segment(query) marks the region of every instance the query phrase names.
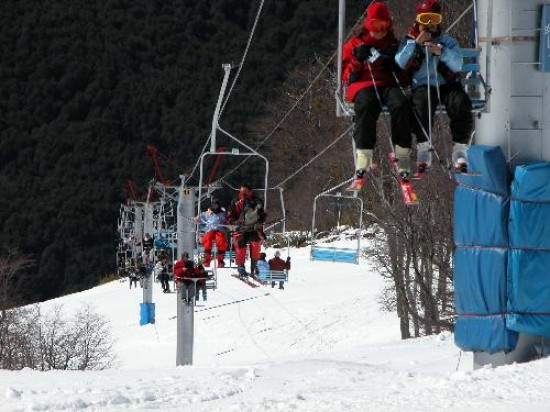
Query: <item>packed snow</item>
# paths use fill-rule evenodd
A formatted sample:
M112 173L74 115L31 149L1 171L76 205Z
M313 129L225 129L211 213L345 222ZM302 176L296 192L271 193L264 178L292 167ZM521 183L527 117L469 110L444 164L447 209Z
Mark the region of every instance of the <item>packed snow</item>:
M267 286L253 288L230 276L234 269L220 269L217 291L209 291L207 302L200 301L195 310L194 362L192 366L176 366L176 294L162 294L160 284L155 284L156 321L154 325L139 326L139 305L142 300L142 289L129 289L127 282L115 281L87 291L42 303L41 308L46 311L61 303L68 314L84 304L89 304L108 319L116 340L117 367L103 371L0 371L0 411L194 411L441 411L550 411L550 359L519 365L473 370L471 353L463 353L454 345L452 333L401 341L396 313L383 312L379 301L385 280L373 270L368 260L362 259L359 265L309 261L309 248L290 249L292 264L289 282L284 290ZM273 256L274 249L267 249L268 259ZM350 241L343 246L355 247Z

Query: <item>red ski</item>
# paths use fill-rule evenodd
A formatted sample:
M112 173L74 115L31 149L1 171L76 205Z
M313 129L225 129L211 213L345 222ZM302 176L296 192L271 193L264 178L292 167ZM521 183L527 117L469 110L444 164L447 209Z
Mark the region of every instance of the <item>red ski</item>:
M418 198L410 180L410 178L406 178L399 176L396 155L392 152L388 154L388 156L391 164L394 171L394 175L400 187L401 192L404 203L408 206L418 205L419 203Z
M245 278L244 278L238 274L231 274L231 276L240 280L249 286L255 288L260 286L252 281L252 280Z

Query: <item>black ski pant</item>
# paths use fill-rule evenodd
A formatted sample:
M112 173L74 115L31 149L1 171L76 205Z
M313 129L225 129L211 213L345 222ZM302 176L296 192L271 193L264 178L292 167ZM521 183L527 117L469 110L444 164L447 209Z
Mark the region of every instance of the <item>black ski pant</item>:
M400 88L396 86L391 87L366 87L358 91L354 99L354 107L355 113L354 122L355 126L353 135L356 146L356 149L374 149L376 142L376 132L378 119L382 110L380 99L383 105L387 106L391 117L391 128L392 142L404 148L411 148L411 127L413 115L409 100L404 94Z
M440 85L439 89L440 93L441 104L445 106L450 122L450 128L453 142L460 143L468 143L474 126L474 120L472 114L472 106L470 98L459 83ZM412 91L412 100L414 109L421 122L422 128L415 119L413 130L417 138L418 143L429 140L426 134L429 130L429 106L431 106L431 119L433 123L438 102L438 93L436 87L430 86L430 97L431 105L428 105L428 86L420 86Z
M168 292L170 291L169 282L169 275L167 274L161 274L159 278L164 292Z

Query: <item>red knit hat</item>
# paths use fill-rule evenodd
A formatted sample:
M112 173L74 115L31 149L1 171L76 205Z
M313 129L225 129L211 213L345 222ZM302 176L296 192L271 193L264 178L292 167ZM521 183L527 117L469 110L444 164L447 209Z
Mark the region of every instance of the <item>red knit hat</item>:
M388 29L391 28L392 22L391 16L389 11L385 4L380 2L375 2L370 4L366 11L366 16L364 22L364 26L367 30L372 31L380 31L379 27L373 23L376 21L383 21L388 23Z
M417 6L416 13L417 15L423 13L441 13L441 6L438 0L424 0L421 4Z

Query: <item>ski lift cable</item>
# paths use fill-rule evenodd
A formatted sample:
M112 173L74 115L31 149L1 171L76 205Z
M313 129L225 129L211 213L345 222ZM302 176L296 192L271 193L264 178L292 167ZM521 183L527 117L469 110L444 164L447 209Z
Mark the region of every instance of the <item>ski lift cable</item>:
M195 173L200 163L202 156L206 151L206 149L208 146L210 142L212 136L211 131L203 147L199 156L198 157L197 161L194 166L190 173L188 175L188 179L192 177Z
M220 110L220 118L229 100L231 94L240 75L252 41L256 28L264 6L265 0L261 0L260 6L259 6L251 32L249 36L248 41L236 74L231 85L224 102Z
M295 102L292 106L278 122L272 129L255 148L256 151L263 146L268 139L269 139L296 108L309 91L324 72L332 60L335 56L335 53L334 53L320 71L313 81L311 82L303 93ZM240 162L237 166L225 174L224 178L227 178L240 168L243 164L247 162L250 157L246 157L245 159Z
M293 173L282 181L273 187L277 188L280 187L286 182L292 178L305 168L307 167L314 161L323 154L330 148L339 141L351 131L354 126L352 125L351 125L337 138L333 141L319 153L311 159L308 162L298 169Z
M276 131L281 125L290 115L294 111L298 105L308 93L313 86L327 69L329 65L336 56L337 52L335 51L330 57L320 70L316 76L310 83L305 90L295 102L292 106L283 116L272 129L263 139L261 143L254 148L257 150L262 147L265 143ZM223 178L227 178L230 176L244 164L250 157L246 157L245 159L234 168L227 173ZM355 28L360 22L363 18L363 15L361 15L347 35L345 39L348 39Z
M335 51L320 70L316 77L311 81L307 88L269 133L265 136L260 144L256 146L255 150L257 150L264 145L267 140L271 137L280 126L296 108L303 98L307 95L309 91L328 67L330 63L336 55ZM262 0L252 31L244 56L235 79L234 80L227 97L222 107L222 111L227 103L229 96L239 74L249 47L251 39L257 23L264 2ZM300 168L287 178L275 186L275 188L279 187L284 183L289 180L306 167L329 148L344 136L351 128L345 132L320 153L303 166ZM247 157L238 165L227 173L222 179L226 179L244 164L250 157ZM457 22L461 20L466 13L473 7L472 3L453 23L446 31L451 30ZM346 40L350 36L352 31L363 18L363 14L362 14L352 28L346 37ZM196 165L192 172L196 171ZM369 3L372 4L373 0Z

